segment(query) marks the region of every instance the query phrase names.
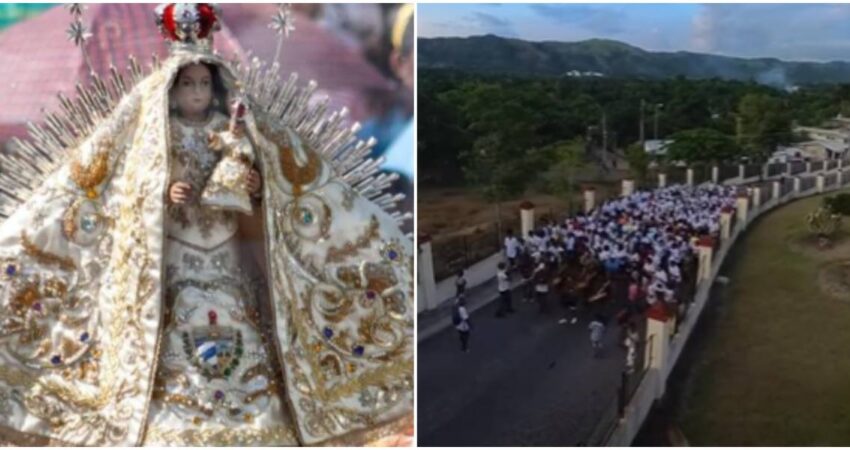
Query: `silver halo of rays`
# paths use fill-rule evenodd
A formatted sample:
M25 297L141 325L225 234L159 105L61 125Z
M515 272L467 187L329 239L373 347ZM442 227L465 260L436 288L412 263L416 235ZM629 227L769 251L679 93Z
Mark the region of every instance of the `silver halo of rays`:
M286 38L295 30L295 18L290 3L281 3L268 26L278 34L278 39L274 58L271 65L279 64L279 59L283 41Z
M89 58L85 44L92 35L83 23L82 18L85 7L82 3L72 3L64 6L72 16L72 21L66 33L69 41L73 42L75 46L79 47L82 53L84 61L88 68L90 75L95 73L94 69Z
M379 173L384 157L374 159L369 156L376 142L373 137L363 141L357 137L360 123L349 124L347 108L328 113L328 97L313 100L317 85L313 80L299 86L297 73L292 73L286 81L281 78L276 62L270 65L255 58L248 64L242 66L235 60L230 67L234 72L241 72L244 92L252 101L254 110L262 111L274 128L290 127L329 163L337 176L359 194L380 206L400 225L413 218L411 212L401 213L396 209L405 196L388 192L391 185L400 175L393 173ZM0 220L11 216L53 172L65 163L71 153L110 115L122 98L152 72L160 68L159 58L154 54L149 68L143 69L133 56L129 56L129 65L123 72L110 65L109 75L103 77L93 72L87 85L76 84L74 99L58 94L60 109L45 114L42 123L27 122L29 137L25 139L12 138L10 151L0 151ZM69 8L78 19L83 8L78 5ZM284 29L292 30L292 23L283 21ZM288 32L282 31L281 39Z

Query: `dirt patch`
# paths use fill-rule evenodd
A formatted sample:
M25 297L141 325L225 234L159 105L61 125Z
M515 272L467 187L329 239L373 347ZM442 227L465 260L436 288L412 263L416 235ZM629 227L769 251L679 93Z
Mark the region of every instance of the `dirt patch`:
M827 264L821 268L818 275L818 284L822 292L841 301L850 302L850 260L845 260Z
M417 226L419 231L429 234L435 241L465 235L473 234L482 229L492 227L497 221L497 206L472 189L456 188L421 188L417 194ZM519 204L526 200L535 204L536 220L550 216L560 217L566 214L571 203L574 211L583 206L583 195L579 191L570 199L566 197L532 192L526 194L502 203L501 208L502 221L505 227L517 229L519 225ZM597 190L597 202L614 195L619 188L614 182L610 184L591 184Z
M790 235L786 243L791 250L795 253L802 254L817 261L829 261L850 258L850 231L847 230L845 223L842 223L841 227L829 241L827 246L821 247L818 237L807 229L800 230Z

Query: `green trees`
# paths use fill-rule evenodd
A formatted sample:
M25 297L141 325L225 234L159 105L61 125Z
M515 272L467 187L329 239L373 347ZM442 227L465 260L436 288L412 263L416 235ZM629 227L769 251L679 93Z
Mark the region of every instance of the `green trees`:
M549 166L543 173L542 180L547 191L555 195L561 196L567 200L568 210L573 211L573 201L577 191L577 177L580 171L586 167L585 154L585 141L579 137L568 141L560 141L545 147L539 150L539 155L542 160L541 163L549 162Z
M738 105L738 119L740 123L739 128L740 132L739 141L749 156L757 160L764 160L776 149L777 145L790 143L793 139L791 131L791 117L784 101L771 95L750 93L742 97Z
M625 154L632 175L639 182L645 181L651 160L652 160L651 155L647 154L644 149L638 142L628 147Z
M817 125L845 110L850 117L850 85L803 86L793 94L754 83L715 79L695 80L683 78L660 80L601 78L529 78L477 75L441 70L426 69L419 72L418 138L419 142L418 182L422 185L479 184L486 182L480 173L498 162L497 173L485 175L501 182L487 182L514 191L525 188L512 179L516 174L531 178L534 173L554 172L559 160L551 148L580 138L588 148L601 148L604 139L607 148L626 153L635 177L645 177L646 155L628 148L628 144L639 141L641 99L646 102L644 134L649 140L655 136L655 104L664 104L658 111L658 137L664 139L678 138L683 141L673 146L673 156L688 162L720 161L745 157L762 160L779 144L790 144L792 120L804 125ZM495 153L484 158L472 150L486 148Z
M698 163L718 162L737 159L742 156L740 148L731 137L716 130L705 128L682 131L674 134L669 138L674 141L667 146L666 159L670 161L682 161L689 164Z

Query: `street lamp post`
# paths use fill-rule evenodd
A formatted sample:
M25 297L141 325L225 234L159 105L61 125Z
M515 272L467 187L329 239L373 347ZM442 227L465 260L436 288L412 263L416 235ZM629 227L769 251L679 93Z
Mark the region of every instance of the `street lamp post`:
M640 107L639 133L639 139L642 147L645 143L645 127L644 123L645 121L644 117L645 107L645 100L641 98Z
M654 106L654 130L653 137L656 141L658 138L659 116L659 111L664 105L660 103L656 103Z

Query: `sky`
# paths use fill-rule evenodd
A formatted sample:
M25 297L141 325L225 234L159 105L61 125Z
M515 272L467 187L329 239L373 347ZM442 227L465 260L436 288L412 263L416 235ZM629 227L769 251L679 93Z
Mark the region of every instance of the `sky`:
M575 41L596 38L619 40L652 51L689 51L741 57L769 57L797 61L850 61L850 4L579 4L428 4L418 3L418 33L420 37L465 36L489 34L535 41Z

